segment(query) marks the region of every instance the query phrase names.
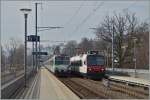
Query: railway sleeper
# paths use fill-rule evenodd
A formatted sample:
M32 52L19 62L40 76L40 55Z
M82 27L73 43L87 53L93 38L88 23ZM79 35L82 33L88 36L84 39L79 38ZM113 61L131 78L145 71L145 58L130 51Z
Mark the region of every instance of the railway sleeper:
M146 99L147 97L147 96L137 93L133 91L126 90L126 89L114 86L111 86L111 89L117 91L123 92L131 96L135 97L139 99Z
M82 99L86 99L90 98L88 99L95 98L103 98L103 99L108 97L104 96L104 93L102 96L102 93L98 93L95 91L92 90L94 89L89 89L89 88L78 83L72 80L69 80L69 85L68 83L66 84L69 88L71 85L71 90L73 91L77 91L74 93L78 94ZM82 95L81 97L80 95L81 93ZM72 84L73 84L73 85L72 86ZM75 89L75 87L76 87L76 88Z
M139 90L132 87L127 86L125 85L113 82L111 82L111 85L115 86L126 89L126 90L133 91L137 93L145 95L149 95L147 90L140 90L142 89Z
M107 98L106 94L105 93L101 91L102 92L97 92L97 90L96 90L91 87L81 83L81 84L78 83L74 80L70 80L77 84L79 85L77 86L82 86L83 87L89 91L96 94L97 95L105 99ZM80 80L80 82L81 82L81 81Z

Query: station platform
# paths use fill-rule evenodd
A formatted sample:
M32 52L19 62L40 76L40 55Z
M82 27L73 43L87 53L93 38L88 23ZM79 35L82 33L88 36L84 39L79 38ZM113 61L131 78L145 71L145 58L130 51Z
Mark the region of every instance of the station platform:
M41 76L40 74L40 88L39 99L42 100L79 100L80 98L75 94L67 87L62 83L51 73L45 68L43 67L41 67L40 72Z
M150 83L148 82L150 81L145 79L139 78L130 77L126 76L122 76L110 75L109 78L111 80L125 82L131 84L140 85L145 87L149 87Z

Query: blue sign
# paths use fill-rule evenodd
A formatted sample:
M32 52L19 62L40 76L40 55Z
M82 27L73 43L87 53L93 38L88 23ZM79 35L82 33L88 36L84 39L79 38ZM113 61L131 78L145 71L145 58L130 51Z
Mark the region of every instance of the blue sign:
M46 52L32 52L33 55L48 55L48 53Z
M33 35L29 35L28 37L27 35L27 41L32 42L36 42L36 39L39 43L40 39L40 36Z

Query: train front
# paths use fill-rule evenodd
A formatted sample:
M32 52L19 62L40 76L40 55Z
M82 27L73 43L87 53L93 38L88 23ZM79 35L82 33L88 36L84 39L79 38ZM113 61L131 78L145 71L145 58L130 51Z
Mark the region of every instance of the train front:
M67 76L68 74L68 69L69 61L69 57L68 56L60 55L56 57L55 58L55 74L57 74L59 76Z
M105 73L105 69L104 64L105 66L105 61L104 56L97 53L91 53L93 54L88 54L87 57L87 76L89 76L91 78L96 79L100 79L104 77Z

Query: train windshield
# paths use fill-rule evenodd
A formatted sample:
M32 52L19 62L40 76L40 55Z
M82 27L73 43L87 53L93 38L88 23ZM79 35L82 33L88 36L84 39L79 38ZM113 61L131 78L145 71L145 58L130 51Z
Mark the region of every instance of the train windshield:
M55 60L55 64L58 65L68 65L69 63L69 57L59 56L60 57L56 57Z
M87 64L88 66L95 65L104 65L104 56L98 55L91 55L87 56Z

